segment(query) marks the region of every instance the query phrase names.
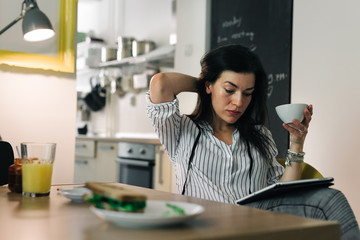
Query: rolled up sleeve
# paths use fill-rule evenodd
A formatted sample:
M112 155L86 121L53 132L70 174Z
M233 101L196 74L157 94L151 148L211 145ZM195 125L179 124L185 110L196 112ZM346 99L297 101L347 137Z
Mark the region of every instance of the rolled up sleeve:
M179 108L179 103L177 98L170 102L163 103L157 104L152 103L150 99L150 93L148 92L146 93L147 109L147 116L151 119L153 127L166 151L170 158L174 157L176 153L178 144L180 137L180 126L181 118Z

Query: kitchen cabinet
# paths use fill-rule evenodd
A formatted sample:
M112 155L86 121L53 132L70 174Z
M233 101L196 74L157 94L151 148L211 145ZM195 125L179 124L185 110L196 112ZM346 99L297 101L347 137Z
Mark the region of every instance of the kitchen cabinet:
M76 141L75 167L74 178L74 183L82 183L88 181L97 181L118 182L118 169L119 167L115 160L118 158L118 146L119 142L127 141L131 142L129 138L123 138L123 140L89 138L91 139L81 138L77 138ZM157 190L177 193L176 184L172 164L167 154L162 146L157 140L142 139L140 142L146 142L151 144L155 144L155 164L153 176L153 188ZM135 139L131 140L136 143Z
M82 157L87 158L87 157L91 158L95 157L95 141L89 140L76 140L76 148L75 155L78 157Z
M80 139L82 140L77 139L76 142L74 180L75 183L82 183L88 181L105 181L116 182L117 179L116 174L116 163L115 161L117 153L117 143L113 142L106 142L90 140Z
M117 153L117 143L115 142L105 142L99 141L98 143L97 141L96 166L95 177L96 181L104 181L115 182L117 179L117 165L115 159L116 161Z
M156 148L155 165L155 169L154 188L157 190L176 193L176 185L175 178L171 161L168 156L164 149L161 145L157 145Z
M89 140L76 140L75 160L74 177L74 183L82 183L88 181L92 181L96 179L94 177L95 175L96 166L95 161L95 141Z

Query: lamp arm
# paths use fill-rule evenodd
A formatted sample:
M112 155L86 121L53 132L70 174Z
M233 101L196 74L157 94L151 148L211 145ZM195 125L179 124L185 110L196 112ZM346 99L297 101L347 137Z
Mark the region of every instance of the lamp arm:
M6 31L7 30L14 25L23 18L26 12L35 6L32 2L31 2L27 4L26 5L26 1L25 0L22 4L22 8L20 16L19 16L14 20L6 26L1 30L0 31L0 35Z
M19 16L9 24L1 30L0 31L0 35L3 33L15 24L24 17L22 16L24 15L21 15Z

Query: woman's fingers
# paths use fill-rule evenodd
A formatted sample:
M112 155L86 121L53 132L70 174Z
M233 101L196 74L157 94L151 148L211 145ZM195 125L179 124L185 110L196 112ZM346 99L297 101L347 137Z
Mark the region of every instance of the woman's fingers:
M283 124L283 125L287 131L288 130L291 133L297 135L301 135L306 134L308 130L308 126L307 125L302 123L295 119L294 118L293 123L289 124Z
M289 132L291 136L290 137L295 140L298 141L302 141L304 140L306 135L308 132L309 124L312 118L313 110L313 106L310 104L304 111L304 118L302 122L301 122L296 119L294 119L293 118L292 123L285 124L287 123L283 123L283 127Z
M313 111L313 107L314 106L310 105L304 110L304 120L307 126L308 126L308 125L312 118Z

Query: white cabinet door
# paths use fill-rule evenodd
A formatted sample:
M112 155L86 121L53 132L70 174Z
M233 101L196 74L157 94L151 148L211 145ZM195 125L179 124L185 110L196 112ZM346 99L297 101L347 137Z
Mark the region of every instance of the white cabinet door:
M156 146L155 171L155 177L154 188L157 190L169 192L176 192L175 183L172 164L167 154L161 145L157 145L159 146Z
M95 181L95 171L96 167L95 160L95 145L96 145L95 141L91 140L76 140L75 162L74 173L74 183L83 183L87 181Z
M95 156L95 141L93 140L85 140L79 139L75 141L77 142L76 143L75 156L84 157L90 157L94 158Z
M115 159L116 161L117 153L117 143L115 142L106 142L101 141L97 142L97 151L96 162L96 181L102 181L117 182L117 165Z
M95 181L95 168L96 168L95 164L95 160L94 158L86 157L77 157L76 155L75 160L74 179L74 183L83 183L89 181Z

